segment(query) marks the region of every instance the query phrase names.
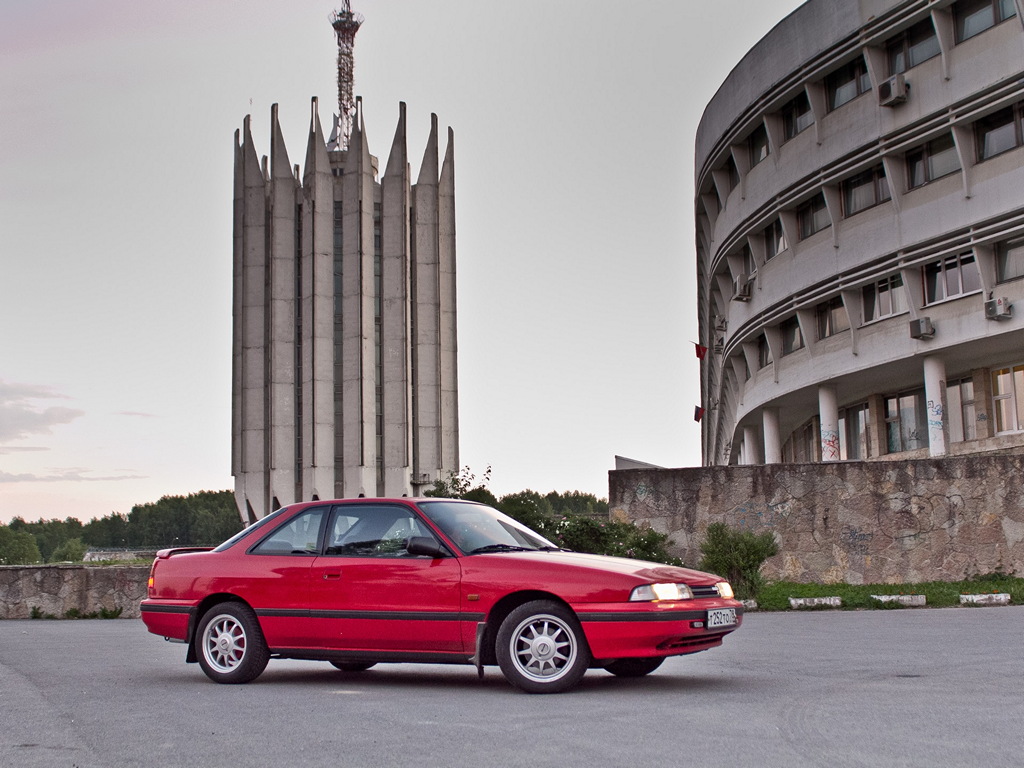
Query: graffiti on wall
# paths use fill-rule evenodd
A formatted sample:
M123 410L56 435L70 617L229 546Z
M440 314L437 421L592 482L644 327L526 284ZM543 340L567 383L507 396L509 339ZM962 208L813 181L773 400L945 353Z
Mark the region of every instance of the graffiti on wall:
M762 506L754 504L736 506L726 514L726 518L738 527L755 529L764 528L773 528L791 515L794 510L792 502L787 500L768 504Z

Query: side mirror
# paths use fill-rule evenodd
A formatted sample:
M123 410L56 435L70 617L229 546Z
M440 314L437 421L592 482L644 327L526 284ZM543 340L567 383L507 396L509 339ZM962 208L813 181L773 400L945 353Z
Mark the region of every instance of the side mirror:
M426 536L418 536L409 538L406 550L409 555L424 556L435 558L447 557L449 553L443 546L432 537Z

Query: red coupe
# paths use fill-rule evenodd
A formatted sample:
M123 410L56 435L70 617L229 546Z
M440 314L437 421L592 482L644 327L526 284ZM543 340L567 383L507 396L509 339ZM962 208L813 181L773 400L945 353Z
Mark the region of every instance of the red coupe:
M639 677L654 671L666 657L712 649L741 624L743 609L726 581L702 572L660 564L566 551L509 517L483 504L449 499L358 499L298 503L278 510L213 549L172 549L159 552L153 564L140 614L150 632L188 645L186 661L198 662L208 677L221 683L245 683L259 676L271 658L323 660L346 672L359 672L381 662L469 663L479 668L496 663L511 684L531 693L561 692L576 685L589 667L602 668L618 676Z

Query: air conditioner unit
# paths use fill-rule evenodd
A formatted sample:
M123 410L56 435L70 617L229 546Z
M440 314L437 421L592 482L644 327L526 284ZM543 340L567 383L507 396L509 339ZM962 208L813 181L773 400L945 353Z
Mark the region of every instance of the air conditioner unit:
M741 301L749 301L751 297L752 282L748 274L742 273L735 278L733 299Z
M896 74L880 84L877 89L878 102L880 106L892 107L907 101L909 92L909 87L903 74Z
M715 330L723 332L727 330L727 319L723 316L718 315L714 315L713 319L713 323Z
M916 339L931 339L935 333L934 327L929 317L924 317L910 321L910 337Z
M418 485L422 485L431 483L431 477L430 473L413 473L412 483Z
M991 299L985 301L985 314L986 318L994 320L1006 319L1012 317L1012 305L1006 297L1001 298Z

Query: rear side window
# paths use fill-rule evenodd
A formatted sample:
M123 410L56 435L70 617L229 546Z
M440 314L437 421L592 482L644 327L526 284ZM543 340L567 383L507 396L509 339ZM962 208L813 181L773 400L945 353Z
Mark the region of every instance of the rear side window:
M254 554L291 555L317 555L320 550L325 521L330 507L315 507L303 511L279 526L264 538L250 552Z

